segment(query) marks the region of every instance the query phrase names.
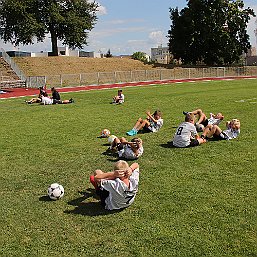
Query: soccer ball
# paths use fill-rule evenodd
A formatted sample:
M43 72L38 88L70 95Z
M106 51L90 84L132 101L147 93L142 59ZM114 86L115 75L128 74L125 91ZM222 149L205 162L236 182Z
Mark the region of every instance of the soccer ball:
M47 192L49 197L53 200L57 200L63 197L64 195L64 190L63 186L57 183L54 183L50 185Z
M102 137L106 138L110 136L110 131L108 129L104 129L103 131L102 129L101 136Z
M108 143L111 145L115 139L116 138L118 138L114 135L110 135L108 138Z
M200 124L196 124L195 126L197 131L199 132L203 132L204 128L204 125Z

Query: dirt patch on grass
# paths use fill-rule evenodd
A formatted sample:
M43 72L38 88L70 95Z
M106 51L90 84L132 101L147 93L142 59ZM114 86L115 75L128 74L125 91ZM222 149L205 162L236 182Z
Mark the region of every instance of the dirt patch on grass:
M152 65L145 64L139 61L131 59L125 58L93 58L73 57L69 57L60 56L56 57L15 57L14 59L15 61L26 76L44 76L64 74L75 74L97 72L102 72L125 71L140 70L144 70L155 69Z

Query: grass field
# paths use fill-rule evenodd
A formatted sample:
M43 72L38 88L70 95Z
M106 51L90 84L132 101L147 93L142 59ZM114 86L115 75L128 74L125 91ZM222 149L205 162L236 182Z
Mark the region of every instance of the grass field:
M25 105L22 98L0 101L1 116L0 137L0 195L1 214L0 256L108 256L112 257L153 256L253 256L257 256L257 221L256 217L257 201L256 172L257 80L242 80L238 81L219 81L125 88L126 104L113 107L109 102L118 89L64 94L63 98L75 98L75 104L49 106ZM102 209L92 190L88 177L97 168L110 171L116 158L103 154L106 149L107 140L98 137L102 128L107 128L117 136L124 136L139 116L144 117L147 109L154 110L158 108L163 111L164 125L159 133L140 135L144 142L145 154L138 160L141 172L138 196L133 205L121 212L110 213ZM183 119L182 111L202 108L206 113L222 111L226 120L238 117L241 121L241 133L238 139L228 141L209 142L197 148L185 149L168 148L167 142L171 140L177 126ZM65 192L63 199L56 201L49 201L46 193L49 183L58 182L64 186Z

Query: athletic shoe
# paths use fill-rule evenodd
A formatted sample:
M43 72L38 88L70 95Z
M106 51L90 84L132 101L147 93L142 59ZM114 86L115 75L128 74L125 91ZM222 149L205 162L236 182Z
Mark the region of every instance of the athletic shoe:
M94 178L94 175L91 175L90 177L90 181L91 183L94 187L96 190L98 188L98 184L96 182Z
M129 130L131 131L126 132L127 135L132 136L133 136L134 130L134 129Z
M73 101L72 97L69 101L70 103L74 103L74 99Z
M137 135L138 131L134 129L133 132L132 136L133 136Z
M187 112L183 111L184 116L185 115L189 114L189 112Z

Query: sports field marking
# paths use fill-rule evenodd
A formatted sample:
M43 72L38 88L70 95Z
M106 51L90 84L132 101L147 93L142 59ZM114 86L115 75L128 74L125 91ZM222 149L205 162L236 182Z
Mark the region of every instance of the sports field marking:
M243 104L243 102L256 103L256 102L252 100L256 100L257 98L252 98L250 99L243 99L235 101L236 102L242 102ZM254 102L252 102L252 101L253 101Z

